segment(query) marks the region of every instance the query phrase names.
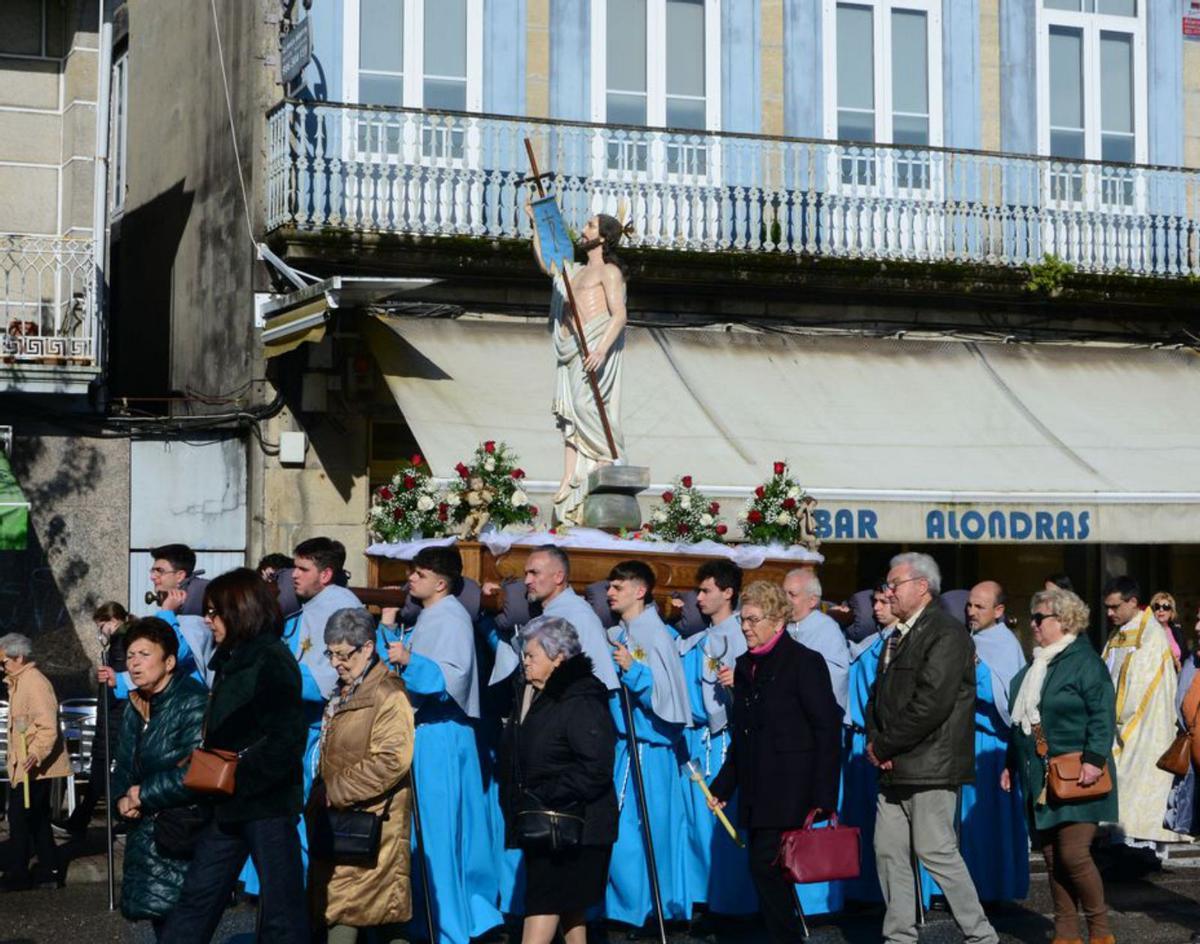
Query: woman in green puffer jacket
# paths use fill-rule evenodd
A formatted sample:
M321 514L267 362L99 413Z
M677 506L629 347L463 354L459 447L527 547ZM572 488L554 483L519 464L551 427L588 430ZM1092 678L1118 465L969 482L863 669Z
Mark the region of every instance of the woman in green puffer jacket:
M158 937L164 920L178 900L190 860L166 856L155 843L155 819L167 810L191 806L201 800L182 785L185 767L179 765L200 742L208 692L195 678L174 675L179 643L173 629L161 619L150 617L135 621L126 632L126 667L136 689L131 691L118 743L111 795L117 798L116 811L132 824L126 840L120 911L128 920L150 920Z

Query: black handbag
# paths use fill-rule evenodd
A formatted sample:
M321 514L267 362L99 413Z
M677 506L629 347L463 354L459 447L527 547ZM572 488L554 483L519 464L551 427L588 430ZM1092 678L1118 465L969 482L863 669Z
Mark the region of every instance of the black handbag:
M315 858L340 864L373 865L377 859L381 844L383 822L387 817L393 792L388 795L384 811L378 814L356 808L340 809L327 806L319 800L326 794L322 783L313 792L313 798L319 802L310 821L309 848Z
M514 735L513 765L519 798L513 819L513 837L517 846L524 850L559 852L576 848L581 845L584 825L581 805L574 805L566 810L549 810L533 792L525 789L520 763L520 741L519 734L522 722L514 720Z
M207 805L196 804L188 806L174 807L162 810L154 815L153 826L153 838L156 849L162 856L183 860L189 860L193 858L196 846L201 833L211 820L211 810Z

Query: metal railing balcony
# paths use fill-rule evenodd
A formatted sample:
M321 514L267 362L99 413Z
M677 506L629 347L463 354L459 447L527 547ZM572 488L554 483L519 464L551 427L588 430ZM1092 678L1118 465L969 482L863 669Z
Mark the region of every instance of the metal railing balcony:
M9 235L0 237L0 313L3 317L3 333L0 337L0 372L5 366L98 367L98 333L95 290L95 270L92 239L83 239Z
M268 115L267 227L319 231L495 238L528 238L525 137L531 139L541 170L551 172L567 225L578 232L591 214L626 209L636 231L632 245L695 252L789 253L832 258L966 263L1010 267L1038 264L1051 254L1081 271L1171 278L1200 274L1200 171L936 148L654 129L321 102L285 101Z

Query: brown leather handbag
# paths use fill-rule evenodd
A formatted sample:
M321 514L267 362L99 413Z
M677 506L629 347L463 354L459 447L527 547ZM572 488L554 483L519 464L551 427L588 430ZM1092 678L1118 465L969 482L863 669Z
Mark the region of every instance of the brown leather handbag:
M1107 764L1102 768L1100 777L1092 784L1085 787L1078 783L1082 765L1082 752L1071 752L1048 757L1049 750L1042 726L1038 723L1034 728L1037 755L1045 761L1046 777L1046 793L1060 801L1073 801L1094 799L1107 795L1113 788L1111 773Z
M226 750L198 747L193 750L183 780L183 785L192 791L203 794L228 797L233 795L235 791L237 766L240 753Z

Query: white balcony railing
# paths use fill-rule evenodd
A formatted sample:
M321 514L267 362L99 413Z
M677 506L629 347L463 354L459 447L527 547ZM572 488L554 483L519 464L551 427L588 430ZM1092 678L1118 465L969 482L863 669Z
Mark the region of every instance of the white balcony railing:
M3 317L3 333L0 337L0 365L59 365L92 366L97 364L97 336L93 240L26 236L0 236L0 313Z
M542 171L550 171L569 226L579 231L590 214L627 207L636 230L634 245L678 250L792 253L826 257L1021 266L1037 263L1050 253L1086 272L1175 277L1200 274L1200 171L1067 161L1028 156L726 134L711 134L314 102L284 102L268 115L267 227L438 236L527 238L526 201L528 165L523 139L531 139Z

